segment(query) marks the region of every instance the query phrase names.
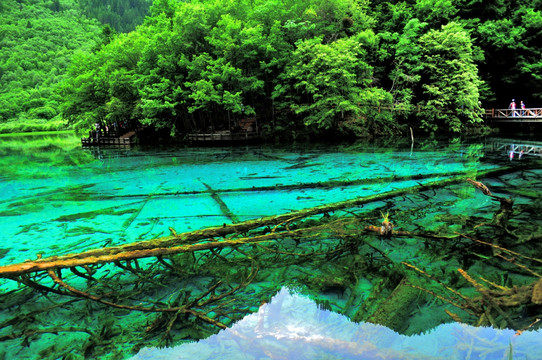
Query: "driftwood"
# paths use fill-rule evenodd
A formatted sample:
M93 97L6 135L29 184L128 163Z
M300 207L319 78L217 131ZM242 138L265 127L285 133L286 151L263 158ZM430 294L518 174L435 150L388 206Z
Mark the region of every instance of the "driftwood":
M462 173L462 175L405 188L339 202L323 205L279 215L250 220L229 225L225 224L215 227L144 241L123 245L91 250L79 253L43 258L40 254L37 260L28 260L22 263L9 265L0 267L0 277L7 278L14 278L23 274L61 268L69 268L88 265L169 255L178 253L238 246L242 244L272 240L285 235L285 233L273 233L239 239L225 239L226 235L243 233L258 228L283 224L296 220L320 214L326 214L343 209L350 208L373 202L385 200L409 193L414 193L430 189L437 188L464 181L470 175ZM480 171L475 174L479 177L502 174L510 170L509 166L495 169ZM206 242L194 243L202 240L207 240Z

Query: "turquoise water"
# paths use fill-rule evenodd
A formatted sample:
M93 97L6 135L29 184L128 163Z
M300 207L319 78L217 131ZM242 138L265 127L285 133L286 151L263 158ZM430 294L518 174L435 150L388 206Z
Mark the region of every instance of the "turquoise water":
M74 358L131 358L174 358L190 349L201 358L274 358L267 353L284 358L298 358L292 350L298 344L313 358L375 358L375 354L393 350L393 358L455 358L464 358L469 349L474 358L505 358L510 353L535 359L529 349L539 338L534 321L540 312L531 304L518 304L510 314L517 329L503 330L457 326L440 328L429 334L431 340L422 340L420 335L452 320L443 310L458 313L470 326L478 323L476 317L423 292L409 297L400 321L384 320L393 330L359 321L375 319L375 307L386 309L386 300L403 277L446 298L442 289L424 277L399 267L403 261L414 265L474 298L478 293L455 272L464 267L472 276L482 275L503 286L528 286L537 277L496 257L489 248L463 240L430 240L416 236L399 236L388 239L364 234L354 246L348 242L367 225L380 226L381 215L389 213L397 230L451 236L466 232L491 238L496 230L482 223L491 222L500 205L465 181L425 190L420 185L463 174L476 179L477 172L509 166L511 170L482 180L496 195L514 198L515 206L508 230L516 235L514 250L532 257L541 257L528 234L539 234L540 161L528 154L510 159L507 147L498 146L498 139L459 143L428 141L412 144L249 146L217 148L81 149L77 139L63 134L55 136L1 138L2 172L0 179L0 224L2 231L0 266L32 260L169 236L172 229L178 234L214 226L221 226L412 187L419 190L331 213L331 220L358 218L360 223L345 225L347 235L336 229L329 234L314 233L321 240L286 239L264 246L277 246L275 256L251 246L235 251L175 258L176 272L170 276L151 258L138 264L154 275L147 277L112 264L96 267L96 284L84 281L65 270L61 273L70 284L123 304L172 306L176 297L196 297L217 280L234 288L251 270L250 260L258 262L258 276L247 286L223 302L201 305L205 314L232 327L223 334L218 328L196 322L189 317L172 320L169 332L163 323L156 333L144 330L157 318L146 313L111 308L94 302L48 292L45 296L11 279L0 279L3 303L0 312L0 334L5 358L60 358L68 354ZM286 286L300 294L282 301L282 322L262 325L264 341L234 332L253 327L257 317L267 319L266 307L276 303L276 294L287 294ZM43 272L30 280L53 289L59 289ZM495 313L494 323L512 329L512 320ZM459 344L469 344L464 352L442 352ZM303 329L294 328L304 321L301 309L306 309L310 315ZM292 254L304 251L315 252L312 259ZM331 250L348 244L341 256ZM171 350L149 350L156 346L172 346ZM180 345L202 339L202 345ZM515 330L526 328L522 336L514 336ZM430 341L426 349L418 349L422 341ZM536 271L537 263L522 263ZM364 332L374 333L369 343ZM336 349L341 344L347 348L344 353ZM260 349L251 353L246 349L254 346ZM226 307L228 316L218 314ZM472 338L483 344L473 345Z

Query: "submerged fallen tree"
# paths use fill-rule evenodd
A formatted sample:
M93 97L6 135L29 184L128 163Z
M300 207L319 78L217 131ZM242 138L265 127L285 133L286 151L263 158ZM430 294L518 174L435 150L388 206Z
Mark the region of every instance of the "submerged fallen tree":
M0 277L13 278L19 275L33 272L46 271L50 269L65 268L125 260L130 260L168 255L184 252L189 252L214 248L223 248L247 243L273 239L287 234L282 233L262 235L255 239L224 239L231 234L240 234L257 228L280 225L319 214L327 214L336 211L396 197L406 194L419 192L437 188L464 181L474 174L464 174L444 179L382 193L314 207L279 215L250 220L229 225L225 224L221 226L179 234L172 229L172 235L156 239L86 251L81 253L43 258L43 254L39 254L37 260L28 260L22 263L4 266L0 266ZM496 176L510 171L510 166L476 172L476 177ZM194 244L195 241L207 240L208 242Z

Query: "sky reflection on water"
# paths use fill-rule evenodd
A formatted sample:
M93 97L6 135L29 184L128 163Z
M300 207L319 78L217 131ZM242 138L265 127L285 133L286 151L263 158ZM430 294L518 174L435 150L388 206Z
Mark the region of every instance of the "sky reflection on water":
M247 316L230 328L199 342L185 344L171 348L144 348L131 360L186 359L528 359L542 359L542 333L538 331L525 331L518 336L514 330L507 329L502 330L485 327L475 327L463 324L453 323L441 325L423 334L412 336L401 335L383 326L367 323L356 324L343 315L321 309L309 298L283 288L269 303L261 306L258 312Z

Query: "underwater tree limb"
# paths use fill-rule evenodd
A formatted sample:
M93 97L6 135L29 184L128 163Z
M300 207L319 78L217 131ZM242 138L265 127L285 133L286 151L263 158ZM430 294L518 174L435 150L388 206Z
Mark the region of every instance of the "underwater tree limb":
M494 244L468 236L464 234L458 234L465 238L478 243L486 245L504 252L513 256L529 260L540 263L542 263L542 259L540 259L523 255L522 254Z
M542 278L542 276L535 271L531 269L526 266L515 261L515 258L508 258L504 256L501 254L496 254L495 256L503 259L508 262L512 263L514 265L535 276L539 278Z
M45 270L111 262L167 255L190 251L206 250L213 248L233 247L248 243L275 239L280 236L294 234L297 230L284 233L275 233L235 240L218 241L213 239L219 237L224 238L227 234L242 233L262 227L276 225L286 222L293 218L306 218L315 215L329 213L343 209L392 198L402 195L437 188L464 181L468 174L462 175L381 193L323 205L279 215L250 220L234 224L208 228L180 234L118 246L107 247L74 254L48 257L0 267L0 277L13 279L17 275ZM478 177L508 173L512 168L508 166L499 168L476 172ZM185 245L178 245L190 243L206 239L212 241Z
M469 178L465 180L470 183L477 188L481 190L483 194L492 198L492 200L499 201L500 207L498 211L494 215L491 223L487 224L481 224L478 226L486 225L490 225L495 227L499 231L493 239L493 244L498 246L498 240L505 235L509 235L517 238L517 236L508 230L508 223L513 211L513 206L514 202L512 199L493 195L487 186L481 182L473 180ZM493 251L494 255L498 255L498 249L495 247L493 247Z
M180 191L174 192L152 193L152 197L161 197L189 195L197 195L246 192L283 191L310 189L331 189L340 187L376 184L382 183L383 184L404 181L415 181L433 178L458 176L467 175L466 171L457 171L453 172L404 175L398 175L348 180L332 180L317 182L312 182L289 184L282 184L223 189L212 189L209 187L205 190ZM99 199L104 200L109 200L123 198L146 198L149 194L126 194L122 195L99 195Z
M402 262L403 265L408 267L412 269L430 279L434 281L453 294L458 297L462 299L469 306L467 307L474 310L478 310L477 306L473 303L471 299L452 288L448 286L433 276L429 274L425 271L415 266L405 262ZM467 306L458 306L465 310Z
M72 299L60 303L56 303L53 305L43 308L20 314L8 320L3 321L0 325L0 329L3 329L9 326L13 326L17 324L22 324L26 323L29 319L33 319L43 313L47 313L53 310L53 309L65 306L72 304L81 300L81 298L72 298Z
M520 288L514 288L496 291L492 291L476 281L465 271L462 269L458 269L458 271L468 282L472 284L475 288L482 296L486 305L484 311L481 315L480 322L483 322L483 314L489 320L492 326L499 327L495 324L491 314L491 309L495 309L506 321L508 325L518 329L519 327L515 322L500 306L515 306L530 302L530 294L532 291L532 286L528 286Z
M59 295L69 295L69 294L63 291L52 288L41 284L35 281L30 279L27 274L23 274L17 278L17 282L18 281L27 286L42 292L45 293L52 292L50 293L55 293Z
M157 312L176 311L180 310L177 308L150 308L138 306L132 306L114 303L109 301L103 300L102 298L88 293L77 289L69 285L63 281L57 276L53 270L49 269L48 272L49 275L56 284L64 288L75 295L81 297L101 303L112 307L129 310L133 310L147 312Z
M220 300L235 293L235 292L251 283L257 274L258 269L253 262L250 274L237 286L217 296L214 292L221 282L217 282L201 295L195 299L181 306L171 307L150 307L126 305L104 300L103 298L75 288L65 282L51 269L47 270L48 275L54 282L54 283L72 293L76 296L90 300L112 307L132 311L149 312L172 313L189 313L209 323L225 329L225 325L217 321L194 309L194 307L201 307ZM203 300L206 296L207 299Z
M409 286L427 293L440 300L458 308L465 311L471 315L475 316L477 315L464 305L456 302L450 299L440 295L431 290L422 287L417 285L412 284L408 284ZM457 319L459 319L458 315L450 312L446 309L445 312L457 322L464 322L460 320Z
M218 204L223 214L233 222L231 223L238 223L239 221L237 217L228 207L222 199L221 199L216 190L206 183L200 180L199 180L207 189L210 194L212 199Z
M247 244L271 240L283 237L303 233L308 229L297 229L289 232L279 232L250 237L220 241L212 241L172 247L161 247L132 250L123 252L115 251L111 253L101 250L99 255L95 256L93 252L89 255L85 253L81 253L76 256L58 256L12 265L5 266L0 269L0 277L4 277L14 279L18 275L34 272L45 271L52 269L71 268L71 267L101 263L115 263L122 260L129 260L141 258L154 257L169 255L185 252L194 252L204 250L232 247Z
M420 237L432 239L442 239L449 240L460 237L460 235L443 235L428 233L424 233L416 232L416 233L408 231L392 230L390 235L401 236L416 237ZM365 231L374 232L382 235L382 231L380 227L370 225L365 227Z

